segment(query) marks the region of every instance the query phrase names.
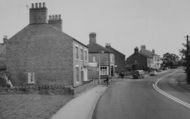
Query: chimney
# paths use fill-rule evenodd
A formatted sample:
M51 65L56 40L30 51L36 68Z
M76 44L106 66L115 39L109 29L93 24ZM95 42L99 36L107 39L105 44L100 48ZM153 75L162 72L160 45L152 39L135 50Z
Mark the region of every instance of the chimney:
M7 36L5 35L4 34L3 40L3 44L6 44L8 40Z
M141 48L141 50L146 50L146 46L144 45L142 45Z
M89 34L89 41L90 39L89 43L91 44L96 43L96 34L97 33L93 32Z
M106 43L106 48L111 47L111 44L110 43Z
M31 7L29 11L29 18L30 16L29 20L30 19L29 23L32 24L42 24L47 23L47 9L44 2L42 3L32 3Z
M48 24L52 25L53 26L59 30L62 31L62 22L61 15L50 15L49 17Z
M135 47L134 52L134 53L138 53L139 51L138 47Z
M155 54L155 50L153 49L152 48L152 53Z

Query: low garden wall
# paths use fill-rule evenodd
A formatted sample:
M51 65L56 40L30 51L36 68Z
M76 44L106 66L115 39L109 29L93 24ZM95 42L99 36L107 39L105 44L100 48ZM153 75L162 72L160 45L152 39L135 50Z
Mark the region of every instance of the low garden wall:
M36 94L49 95L53 94L51 95L73 95L78 94L96 85L97 85L97 80L90 80L92 81L85 82L80 86L74 87L70 87L72 86L68 87L63 85L34 85L18 86L13 87L15 88L4 87L0 87L0 95L3 94Z
M61 85L44 85L36 86L32 85L28 85L26 86L17 86L13 88L4 87L0 87L0 94L41 94L48 95L52 94L61 95L70 94L74 94L74 90L70 87L68 87Z

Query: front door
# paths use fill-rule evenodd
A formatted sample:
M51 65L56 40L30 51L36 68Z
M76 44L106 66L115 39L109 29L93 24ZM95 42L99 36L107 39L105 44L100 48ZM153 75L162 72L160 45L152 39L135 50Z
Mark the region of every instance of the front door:
M83 68L83 81L88 81L87 70L87 68Z

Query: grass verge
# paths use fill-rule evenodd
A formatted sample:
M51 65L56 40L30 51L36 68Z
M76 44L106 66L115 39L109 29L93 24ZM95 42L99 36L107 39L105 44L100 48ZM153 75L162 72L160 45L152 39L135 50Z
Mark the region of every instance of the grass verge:
M0 95L0 119L48 119L72 98L72 96L64 95L48 95L30 94L7 94L5 95Z

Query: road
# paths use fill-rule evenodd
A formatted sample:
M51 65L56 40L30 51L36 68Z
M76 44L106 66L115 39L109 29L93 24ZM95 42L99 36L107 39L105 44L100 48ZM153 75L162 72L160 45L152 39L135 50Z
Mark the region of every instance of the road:
M150 77L145 79L140 80L128 79L119 80L119 81L112 83L105 93L104 94L100 99L97 105L93 115L93 119L190 119L190 109L176 102L157 92L153 87L153 85L159 77L163 76L167 76L162 82L160 82L158 86L159 86L164 90L171 92L175 92L176 91L171 89L173 88L167 88L165 87L169 86L167 82L171 79L173 79L173 75L168 76L167 77L168 73L166 73L159 76ZM167 84L166 86L164 85Z

